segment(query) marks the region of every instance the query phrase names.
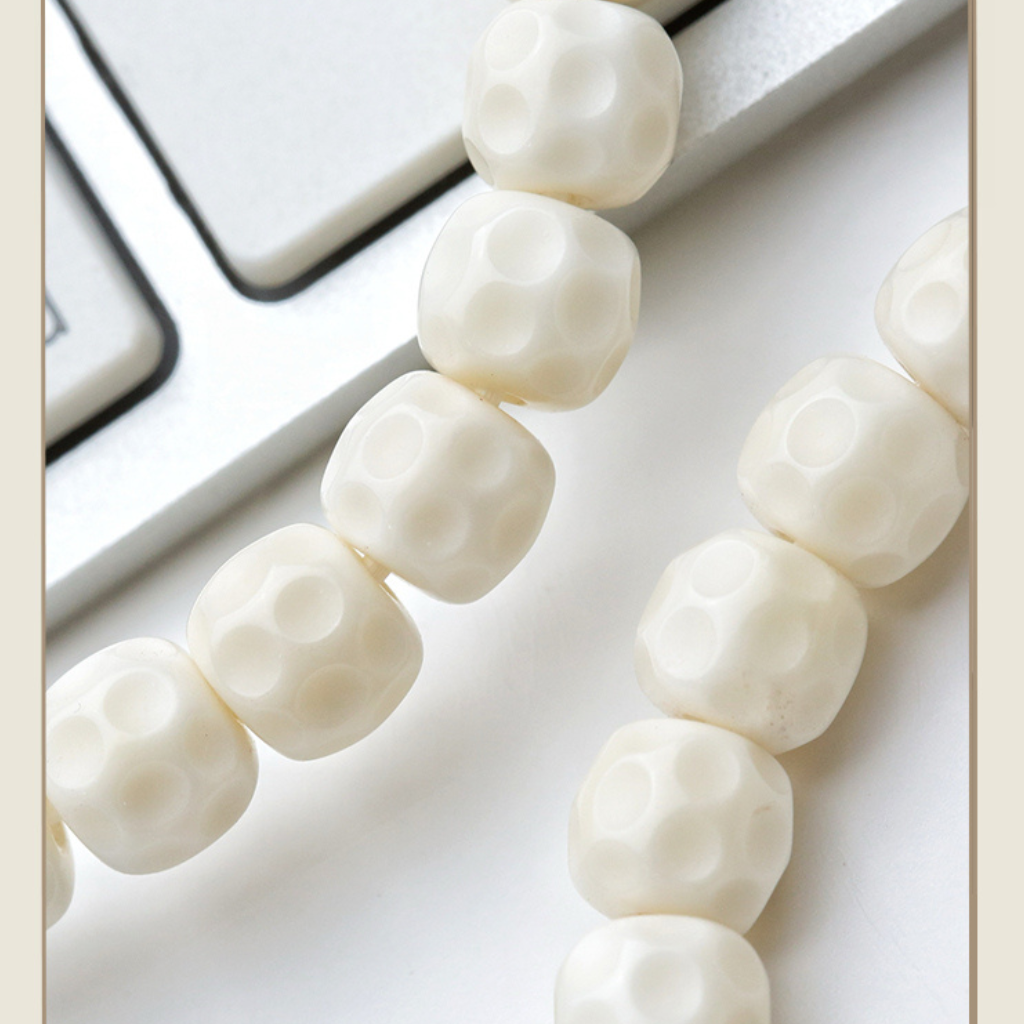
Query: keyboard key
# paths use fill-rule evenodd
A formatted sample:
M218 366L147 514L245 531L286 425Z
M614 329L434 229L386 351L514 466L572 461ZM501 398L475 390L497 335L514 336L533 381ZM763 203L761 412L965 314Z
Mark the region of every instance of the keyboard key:
M285 283L466 160L459 131L466 66L473 43L506 0L405 0L394 4L373 0L216 0L78 0L72 5L232 268L249 283L266 287Z
M287 284L339 247L465 163L461 126L466 69L473 44L508 0L292 0L146 0L71 0L70 4L180 184L229 269L257 292ZM653 0L644 7L663 19L692 5L695 0Z
M105 409L154 374L164 351L164 330L53 145L47 143L45 182L46 216L46 311L45 330L46 412L46 442L48 446Z

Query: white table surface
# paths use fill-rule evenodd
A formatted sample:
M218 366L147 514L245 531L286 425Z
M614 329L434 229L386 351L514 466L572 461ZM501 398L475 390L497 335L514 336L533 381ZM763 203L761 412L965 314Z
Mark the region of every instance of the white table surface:
M638 238L645 274L639 341L603 398L575 414L517 413L550 450L560 476L549 519L535 548L511 577L477 605L446 607L396 583L425 637L422 677L393 717L367 741L318 763L292 763L261 746L261 780L250 810L228 835L192 862L158 876L114 874L75 842L77 881L72 909L48 935L48 1020L54 1024L157 1024L188 1021L524 1024L549 1020L553 976L572 944L603 919L574 893L565 854L567 809L596 752L618 725L655 714L634 683L631 651L635 625L660 572L674 555L725 527L754 524L738 496L734 463L746 431L770 394L807 362L829 352L860 352L893 364L873 329L873 296L895 258L927 227L967 202L967 37L963 18L910 49L651 225ZM968 529L965 515L936 555L908 578L867 598L872 623L865 665L848 703L823 738L780 759L793 779L797 819L793 861L750 937L769 968L776 1024L963 1024L968 999ZM100 646L135 635L163 635L181 643L190 602L215 567L247 542L292 520L322 521L316 497L326 449L50 638L49 679Z

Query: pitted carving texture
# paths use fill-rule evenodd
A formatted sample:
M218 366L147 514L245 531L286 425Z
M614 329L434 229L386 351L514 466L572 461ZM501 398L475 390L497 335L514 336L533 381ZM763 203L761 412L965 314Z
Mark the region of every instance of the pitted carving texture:
M419 296L419 343L427 359L439 371L473 388L500 395L503 400L557 409L577 408L593 400L603 391L622 363L635 334L640 295L640 264L636 248L624 233L596 215L546 197L502 191L474 196L459 208L442 229L426 263Z
M968 494L968 439L965 431L939 403L902 376L868 359L841 356L817 360L799 373L775 395L755 423L741 453L738 476L742 494L753 512L765 526L793 540L835 566L860 587L878 587L894 582L921 564L947 535L963 509Z
M173 643L157 639L135 639L105 648L73 667L47 693L47 795L64 822L95 855L115 869L129 873L147 873L171 867L204 850L236 822L249 803L256 784L258 765L250 736L206 682L193 661Z
M189 650L215 690L245 725L285 756L304 760L328 755L354 743L379 726L406 695L420 668L423 648L415 625L388 589L370 575L359 556L328 530L309 524L294 524L262 538L235 555L215 574L197 599L188 622Z
M965 208L935 225L907 250L889 273L878 294L875 309L876 325L883 339L896 358L915 379L962 423L967 424L969 415L969 334L970 312L969 277L969 215Z
M671 562L657 585L640 622L635 649L637 673L642 690L666 714L710 722L745 735L776 755L814 739L828 727L844 702L860 667L867 637L867 617L858 591L844 576L816 556L779 538L743 528L724 532L686 552Z
M498 15L477 45L470 60L463 128L465 146L476 171L491 185L547 195L592 209L622 206L639 199L662 174L672 158L677 136L683 76L673 42L657 22L643 12L597 0L519 0Z
M640 914L681 914L711 919L743 933L756 921L788 862L792 843L793 812L791 786L785 771L770 754L744 737L710 724L662 719L635 723L619 729L603 748L577 796L569 821L569 869L579 891L594 907L611 918Z
M46 803L45 865L46 927L50 927L62 917L70 905L74 886L74 871L73 856L63 823L48 799Z
M539 534L554 488L554 468L547 453L537 440L516 421L466 387L433 372L419 371L402 376L377 394L350 421L333 452L323 479L321 498L329 523L342 538L392 571L443 600L460 603L476 600L497 585L525 555Z
M734 931L715 922L685 916L647 915L614 920L588 934L571 952L562 966L556 983L554 1024L770 1024L770 998L767 974L754 948Z

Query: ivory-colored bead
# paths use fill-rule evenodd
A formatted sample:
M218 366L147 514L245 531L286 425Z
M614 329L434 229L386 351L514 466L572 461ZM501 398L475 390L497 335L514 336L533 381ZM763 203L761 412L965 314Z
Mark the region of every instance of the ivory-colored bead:
M735 733L705 723L662 719L632 723L615 732L599 755L578 794L571 813L569 833L569 867L578 891L597 909L611 918L640 914L678 914L711 919L742 933L754 923L775 887L790 857L794 816L789 778L776 760L759 746Z
M556 409L574 409L595 399L612 379L627 353L635 333L640 297L640 262L635 246L623 232L594 214L547 197L500 191L476 195L461 206L444 226L428 258L422 280L419 299L419 343L427 359L437 370L471 387L501 396L503 400Z
M715 922L689 916L647 915L614 920L586 935L565 960L556 983L554 1024L770 1024L770 997L767 973L752 945L734 931Z
M45 871L46 925L48 929L62 917L70 905L74 886L74 866L72 852L63 823L48 799L45 804Z
M609 208L629 204L647 192L668 166L675 148L682 90L682 73L674 44L656 20L638 10L597 0L520 0L499 13L473 51L468 76L463 132L466 149L477 172L491 185L552 196L588 208Z
M840 356L820 359L803 369L773 397L754 425L744 445L739 464L739 486L748 505L764 526L792 539L836 567L861 587L878 587L894 582L921 564L943 540L960 515L968 494L968 440L965 431L941 405L906 378L866 358Z
M743 528L722 533L680 555L667 568L656 587L641 620L635 650L639 686L658 708L670 715L706 721L743 734L775 755L799 746L822 734L838 713L859 671L867 638L867 618L860 595L847 579L818 557L780 538Z
M968 423L970 398L969 332L970 322L970 286L969 215L965 208L940 222L921 237L904 253L888 275L879 292L875 307L875 321L880 334L892 353L915 379L963 424Z
M458 603L476 600L497 585L525 555L538 535L549 506L554 486L554 469L550 458L538 441L516 421L466 387L436 373L417 371L397 379L372 398L347 425L332 455L323 479L321 498L329 523L344 540L382 565L442 600Z
M422 663L422 645L416 627L387 587L373 579L360 557L330 531L310 524L295 524L263 537L236 554L215 574L197 598L188 622L188 641L193 657L217 693L245 725L283 755L302 760L326 756L352 744L379 726L405 697Z
M47 693L47 794L64 822L93 853L111 867L127 873L147 873L171 867L204 850L236 822L249 803L257 780L257 764L251 738L206 682L191 659L173 643L157 639L135 639L115 644L85 659L59 679Z

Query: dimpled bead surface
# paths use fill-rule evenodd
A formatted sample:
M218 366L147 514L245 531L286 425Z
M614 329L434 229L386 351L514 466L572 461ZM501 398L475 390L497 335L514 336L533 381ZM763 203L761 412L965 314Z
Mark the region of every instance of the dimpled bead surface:
M553 196L590 209L623 206L641 197L662 174L672 158L677 135L683 76L673 43L655 19L634 9L597 0L520 0L500 13L474 48L469 67L463 128L465 146L476 171L491 185Z
M309 759L332 754L364 737L383 722L408 692L422 662L422 645L415 625L387 588L370 575L359 556L328 530L309 524L293 524L262 538L235 555L215 574L197 599L187 625L190 651L211 685L245 725L278 751L293 759Z
M48 929L63 916L71 902L74 884L74 870L73 857L64 826L52 804L46 800L45 861L46 925Z
M766 527L794 540L835 566L859 586L876 587L895 582L922 563L945 537L961 513L968 494L968 440L965 432L941 405L902 376L868 359L832 356L808 365L777 393L755 423L740 455L739 484L748 506Z
M68 671L47 693L47 794L66 824L94 854L113 868L128 873L147 873L175 866L209 846L235 823L249 803L256 784L257 764L251 738L206 682L192 660L176 645L160 639L137 639L119 643L94 654Z
M572 409L590 402L604 390L622 363L635 335L640 296L640 262L635 246L624 233L596 215L547 197L501 191L476 195L461 206L444 226L426 262L419 298L419 343L428 361L439 371L469 386L503 396L505 400L558 409Z
M790 858L793 818L791 785L785 771L771 755L744 737L712 725L697 722L659 719L634 723L618 730L603 748L579 792L569 819L569 870L580 893L598 910L610 917L665 913L704 917L744 933L760 914Z
M784 540L751 530L737 529L720 534L682 554L670 564L657 585L639 624L635 652L639 685L655 705L667 714L710 722L745 735L776 755L814 739L827 728L844 702L859 669L866 645L867 619L859 593L847 579L816 556Z
M652 915L624 918L609 923L588 934L567 957L557 978L555 998L555 1024L770 1024L769 982L764 968L754 948L736 932L717 923L693 917Z
M965 208L935 225L907 250L889 273L878 294L875 309L876 325L885 343L908 372L962 423L968 422L970 397L969 348L969 213Z
M443 600L459 603L475 600L496 586L529 550L541 528L553 493L554 469L549 456L536 439L517 422L467 388L434 372L418 371L397 379L372 398L347 425L332 455L323 479L321 498L329 522L342 538L397 574Z

